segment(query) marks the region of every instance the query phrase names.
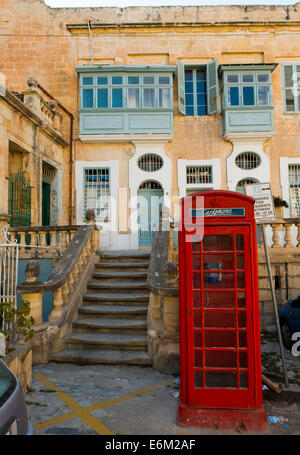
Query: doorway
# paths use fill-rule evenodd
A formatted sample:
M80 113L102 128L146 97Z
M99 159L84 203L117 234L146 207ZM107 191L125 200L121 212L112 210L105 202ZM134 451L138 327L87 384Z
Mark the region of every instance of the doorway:
M162 216L162 197L164 193L163 189L159 183L155 181L150 180L142 183L139 188L137 193L138 199L138 243L140 247L148 247L152 245L154 234L155 231L159 229Z
M51 186L49 182L43 179L42 184L42 226L49 226L50 224L50 205L51 201L50 200L51 190Z

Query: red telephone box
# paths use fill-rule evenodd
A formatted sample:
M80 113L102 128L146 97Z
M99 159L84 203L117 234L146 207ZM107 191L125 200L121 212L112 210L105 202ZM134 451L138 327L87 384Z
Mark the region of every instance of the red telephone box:
M262 406L262 386L257 255L257 234L254 216L254 199L239 193L229 191L213 190L191 195L181 200L181 228L179 232L179 275L180 297L180 365L181 377L180 396L177 420L180 425L226 428L239 428L262 431L266 426L265 412Z

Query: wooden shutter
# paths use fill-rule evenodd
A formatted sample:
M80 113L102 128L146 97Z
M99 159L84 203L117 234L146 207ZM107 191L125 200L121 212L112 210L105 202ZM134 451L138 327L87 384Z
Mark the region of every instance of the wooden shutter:
M207 110L208 114L213 114L219 111L218 102L218 74L217 69L218 71L217 59L207 64L206 68L207 88Z
M294 83L293 79L294 73L294 68L292 64L289 65L287 64L283 66L283 77L284 99L284 111L287 112L295 112L296 108L296 97L294 91Z
M184 115L186 114L185 105L185 71L184 73L185 68L184 64L182 62L178 61L178 107L180 112Z

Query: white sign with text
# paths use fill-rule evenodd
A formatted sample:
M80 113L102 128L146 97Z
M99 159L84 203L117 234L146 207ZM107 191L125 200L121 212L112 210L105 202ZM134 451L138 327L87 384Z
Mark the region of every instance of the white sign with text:
M255 184L246 184L245 187L246 195L247 195L255 199L254 211L254 215L257 223L268 223L276 221L273 199L271 190L270 183L259 183Z

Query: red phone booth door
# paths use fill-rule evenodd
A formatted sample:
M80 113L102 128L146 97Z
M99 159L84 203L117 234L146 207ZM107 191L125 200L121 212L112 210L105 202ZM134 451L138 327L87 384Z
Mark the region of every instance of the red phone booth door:
M203 240L199 241L186 243L187 270L187 301L192 303L188 306L187 325L194 330L188 330L188 380L189 400L191 406L237 409L250 409L255 407L255 397L253 372L254 368L252 305L251 274L250 239L250 228L246 226L230 226L226 227L205 226Z

